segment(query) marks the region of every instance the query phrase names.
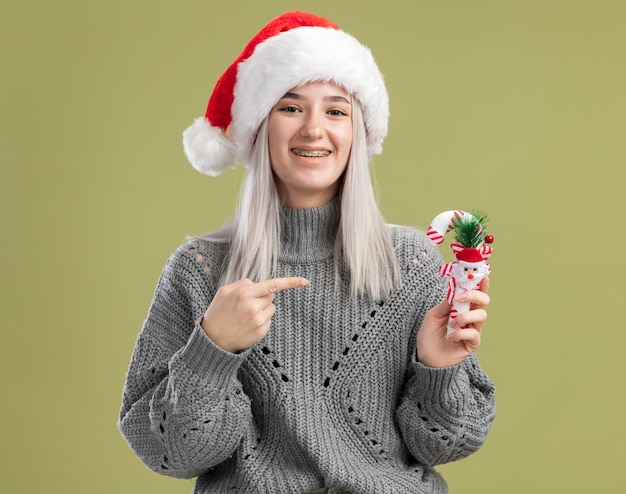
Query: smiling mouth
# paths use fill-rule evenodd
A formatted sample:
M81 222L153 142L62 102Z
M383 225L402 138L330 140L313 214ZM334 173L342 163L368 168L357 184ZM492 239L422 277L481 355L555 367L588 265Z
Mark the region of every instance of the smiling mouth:
M293 148L291 151L298 156L307 157L317 158L320 157L325 157L330 155L330 151L322 150L307 150L297 149Z

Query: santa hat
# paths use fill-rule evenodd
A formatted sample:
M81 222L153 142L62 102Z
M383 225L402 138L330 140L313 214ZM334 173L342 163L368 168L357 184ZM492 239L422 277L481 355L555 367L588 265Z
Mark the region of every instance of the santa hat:
M373 155L382 152L382 142L387 133L388 113L388 97L382 76L369 49L328 19L303 12L295 11L283 14L272 20L257 33L219 79L210 97L205 116L197 118L183 133L184 152L197 171L214 177L230 167L236 168L236 155L247 165L251 159L251 151L260 125L277 101L289 90L314 81L334 82L350 93L361 104L366 130L368 152Z
M455 253L455 257L458 261L462 261L469 264L479 263L485 261L485 259L481 253L481 251L476 248L470 248L464 248L456 252Z

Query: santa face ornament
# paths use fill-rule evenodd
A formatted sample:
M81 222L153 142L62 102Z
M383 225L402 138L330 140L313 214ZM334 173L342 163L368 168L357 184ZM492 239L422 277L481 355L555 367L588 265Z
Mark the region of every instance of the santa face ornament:
M452 264L451 276L456 280L457 286L465 290L477 289L481 280L489 275L490 271L489 265L484 261L473 263L459 261Z
M431 242L438 246L443 243L446 233L453 230L456 240L450 244L454 254L454 261L440 266L439 271L442 276L450 278L448 283L447 300L451 305L450 321L459 315L470 310L470 304L456 301L458 297L463 291L478 289L481 280L488 276L490 272L490 266L487 261L493 250L488 244L493 243L493 236L486 234L485 225L487 218L485 214L476 212L472 214L459 210L442 212L434 218L427 231L427 236ZM450 334L457 330L448 325L447 333Z

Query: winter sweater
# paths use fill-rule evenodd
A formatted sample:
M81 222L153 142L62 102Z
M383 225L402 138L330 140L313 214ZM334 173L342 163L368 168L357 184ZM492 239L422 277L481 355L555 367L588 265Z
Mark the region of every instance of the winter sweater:
M139 458L157 473L182 478L197 477L194 493L300 493L323 486L341 487L355 494L446 493L448 486L433 466L465 457L482 446L495 415L494 386L473 355L457 366L440 369L427 368L415 360L416 335L426 312L444 298L445 284L437 271L443 259L419 231L404 227L389 227L402 273L402 284L386 301L351 298L345 278L337 284L334 263L334 242L339 220L338 200L316 209L283 209L281 250L277 276L303 276L311 282L307 287L276 293L276 310L268 336L242 353L231 354L214 345L199 325L218 287L228 246L194 239L177 249L169 259L160 277L149 312L135 347L125 385L118 427Z

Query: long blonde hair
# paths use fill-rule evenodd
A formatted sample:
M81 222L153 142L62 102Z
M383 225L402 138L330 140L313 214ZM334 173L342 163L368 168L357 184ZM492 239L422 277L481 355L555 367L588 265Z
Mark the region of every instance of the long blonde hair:
M341 190L341 217L335 243L335 268L338 277L344 268L348 274L352 296L366 296L374 300L384 300L400 282L400 272L387 226L377 204L370 174L370 160L367 149L366 134L361 107L354 97L352 104L353 134L352 147ZM241 191L237 210L234 219L222 228L201 238L214 242L229 243L229 255L221 283L228 284L243 278L260 281L274 277L276 273L281 234L280 229L280 216L281 202L271 167L269 156L267 122L267 117L260 127Z

